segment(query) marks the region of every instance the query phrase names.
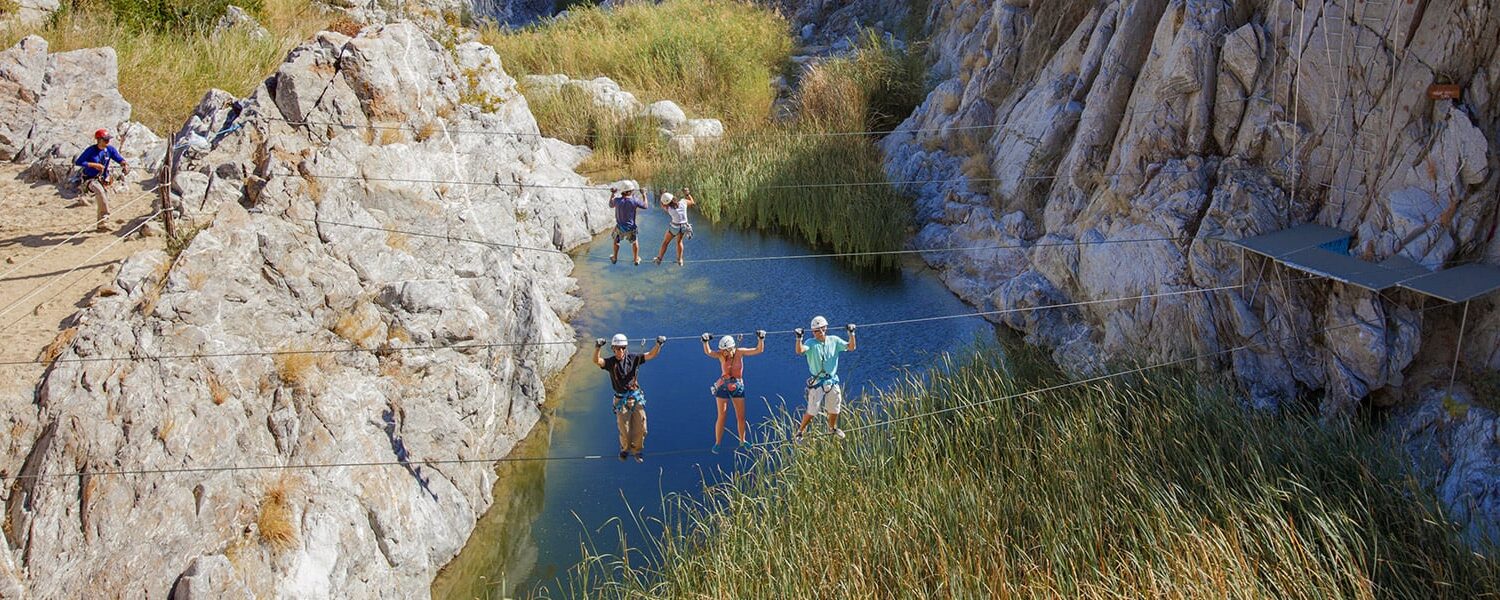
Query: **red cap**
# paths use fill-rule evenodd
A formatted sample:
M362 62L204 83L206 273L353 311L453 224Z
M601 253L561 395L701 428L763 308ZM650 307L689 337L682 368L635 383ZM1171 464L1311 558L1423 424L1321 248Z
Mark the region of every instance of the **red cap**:
M96 131L94 135L95 139L107 139L112 137L107 129L100 128Z

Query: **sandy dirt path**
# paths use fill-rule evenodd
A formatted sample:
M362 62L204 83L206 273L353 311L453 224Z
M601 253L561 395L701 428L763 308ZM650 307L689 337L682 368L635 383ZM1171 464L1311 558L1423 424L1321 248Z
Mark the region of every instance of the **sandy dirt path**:
M0 332L0 362L35 360L61 332L71 326L76 312L90 302L97 288L110 282L122 262L132 254L164 245L163 239L133 233L154 210L154 194L146 192L150 188L137 181L118 183L112 197L112 213L106 232L94 232L95 211L91 195L79 196L51 184L22 180L20 165L0 163ZM20 457L35 436L36 407L33 396L45 365L0 365L0 474L5 474L5 466L19 466Z

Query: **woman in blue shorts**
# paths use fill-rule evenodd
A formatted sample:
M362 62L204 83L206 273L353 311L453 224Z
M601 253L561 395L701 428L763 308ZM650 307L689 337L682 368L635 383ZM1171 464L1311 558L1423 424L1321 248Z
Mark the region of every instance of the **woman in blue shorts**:
M719 340L717 353L709 347L709 342L712 337L709 333L702 334L703 349L705 354L718 360L721 366L721 377L710 387L717 403L717 420L714 431L715 442L711 451L717 453L720 449L728 404L732 400L734 405L740 444L744 444L746 439L745 406L744 407L745 389L743 378L743 358L760 354L764 351L764 340L767 332L759 329L756 333L758 343L754 349L737 349L734 337L726 335Z

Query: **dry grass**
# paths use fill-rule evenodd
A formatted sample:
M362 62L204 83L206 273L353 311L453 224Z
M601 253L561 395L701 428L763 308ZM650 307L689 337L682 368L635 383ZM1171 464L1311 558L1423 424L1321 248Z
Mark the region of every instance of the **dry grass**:
M164 444L168 441L172 432L176 429L176 419L168 415L155 429L155 434L158 440Z
M305 392L311 383L313 378L323 366L326 355L316 351L305 345L292 345L283 348L280 354L275 355L273 360L277 377L280 381L298 392Z
M111 18L97 9L61 11L51 23L31 28L0 31L0 46L9 47L26 34L36 34L48 40L52 52L109 46L118 54L120 91L133 107L133 117L160 134L177 130L208 88L220 88L238 95L249 94L282 60L289 49L321 29L331 18L307 0L265 0L258 17L272 35L266 40L254 40L244 31L231 31L217 37L206 31L148 28Z
M375 345L375 339L381 332L382 323L379 319L378 313L367 303L359 303L339 315L330 331L342 338L361 347L369 348Z
M69 346L78 332L78 326L73 326L61 331L41 352L37 359L50 366Z
M394 231L387 232L385 243L388 247L394 250L405 252L410 252L410 237L406 234Z
M365 24L354 20L343 14L339 14L329 21L325 28L327 30L339 33L346 36L353 37L357 36L361 30L365 27Z
M295 515L290 502L292 485L289 479L284 478L279 480L266 490L257 514L256 523L260 539L275 551L279 552L292 549L296 544L296 525L293 520Z
M221 406L232 396L231 392L222 384L216 376L210 374L207 378L207 386L209 391L209 395L214 405Z

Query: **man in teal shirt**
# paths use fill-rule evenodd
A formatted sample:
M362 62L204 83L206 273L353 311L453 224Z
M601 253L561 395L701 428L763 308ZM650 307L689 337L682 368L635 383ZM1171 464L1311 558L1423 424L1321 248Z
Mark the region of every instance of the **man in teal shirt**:
M844 352L851 352L856 349L855 324L848 324L846 329L850 337L847 342L839 337L827 335L828 321L820 315L812 319L811 326L813 341L804 344L802 328L795 329L795 349L798 355L806 356L811 375L807 381L806 398L807 408L795 435L795 441L801 441L805 431L815 416L821 412L827 412L831 436L843 438L844 434L837 426L842 400L842 392L837 372L839 355Z

